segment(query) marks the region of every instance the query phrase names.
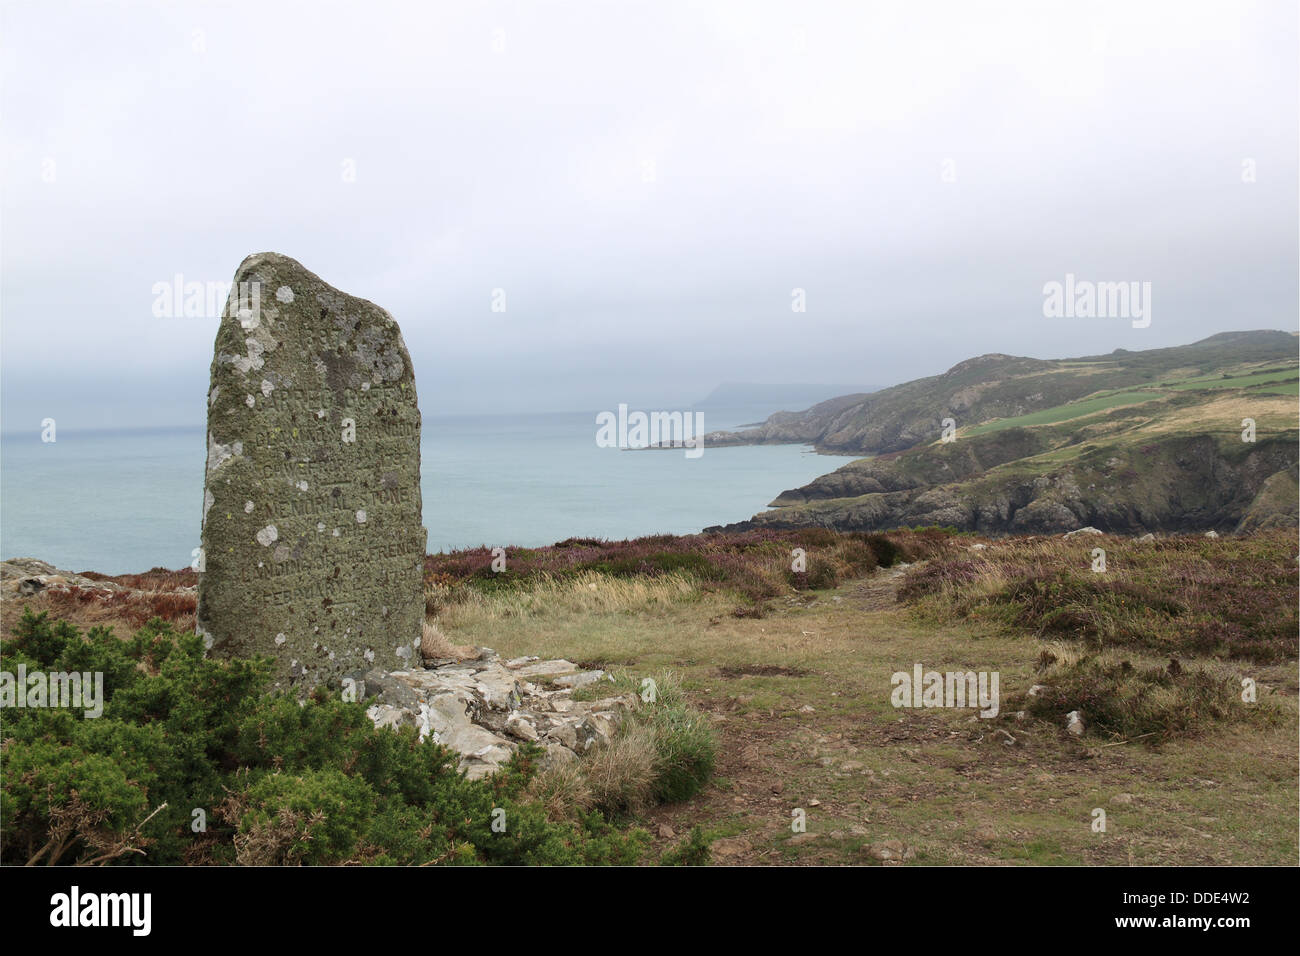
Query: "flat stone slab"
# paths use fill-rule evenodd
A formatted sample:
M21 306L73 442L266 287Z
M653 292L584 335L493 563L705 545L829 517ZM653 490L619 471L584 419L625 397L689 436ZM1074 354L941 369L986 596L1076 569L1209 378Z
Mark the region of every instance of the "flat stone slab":
M511 669L520 677L543 677L574 673L580 670L578 665L566 660L565 659L540 661Z
M591 670L568 675L558 676L552 682L558 686L574 689L594 683L604 677L605 672L601 670Z

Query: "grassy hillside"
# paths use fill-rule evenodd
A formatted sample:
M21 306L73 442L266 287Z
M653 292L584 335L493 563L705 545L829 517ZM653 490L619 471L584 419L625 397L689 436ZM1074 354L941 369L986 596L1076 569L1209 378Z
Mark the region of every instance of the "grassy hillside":
M1199 383L1229 374L1243 379L1234 386L1221 381L1214 387L1239 387L1257 383L1247 380L1255 374L1275 375L1270 384L1287 384L1296 379L1297 339L1292 333L1268 330L1219 334L1186 346L1135 352L1120 349L1109 355L1057 360L1041 360L997 354L985 355L962 362L943 373L867 394L829 400L803 412L773 414L763 426L741 432L714 432L707 439L709 445L798 442L814 443L822 451L855 454L880 454L900 451L939 438L945 418L953 418L959 427L972 427L997 419L1011 419L1135 389L1202 387Z
M864 414L896 416L926 396L940 409L906 448L879 452L777 497L771 510L727 529L818 527L859 530L935 524L989 533L1065 531L1089 525L1112 531L1228 530L1296 524L1297 386L1296 338L1286 333L1241 333L1214 337L1189 347L1044 363L993 356L958 365L956 393L948 375L913 382L892 391L894 404L841 409L819 440L824 447L852 431L861 440L883 427L851 424ZM941 441L940 418L953 418L958 425L951 441ZM1254 441L1243 440L1246 418L1255 421ZM976 370L986 378L979 384L970 379Z

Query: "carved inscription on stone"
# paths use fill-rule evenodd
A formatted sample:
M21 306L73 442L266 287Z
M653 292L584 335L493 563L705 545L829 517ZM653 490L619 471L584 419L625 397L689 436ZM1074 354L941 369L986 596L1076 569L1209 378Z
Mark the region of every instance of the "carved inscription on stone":
M373 303L338 292L290 258L270 253L248 257L237 271L234 284L258 282L257 312L231 305L218 328L208 396L207 469L204 495L198 627L215 654L230 656L273 655L280 685L337 684L341 677L374 667L401 668L415 662L424 614L422 575L427 533L421 524L420 419L410 358L393 317Z

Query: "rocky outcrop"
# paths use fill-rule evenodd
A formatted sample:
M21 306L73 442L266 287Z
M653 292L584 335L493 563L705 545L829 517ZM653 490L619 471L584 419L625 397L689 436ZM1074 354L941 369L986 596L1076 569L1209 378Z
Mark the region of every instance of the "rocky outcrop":
M922 489L975 477L999 465L1049 450L1052 446L1051 435L1029 429L1010 429L966 441L932 445L925 454L902 457L893 455L853 462L814 480L804 487L785 491L771 503L771 507L785 507L821 500Z
M1300 520L1300 486L1297 476L1297 466L1277 472L1267 478L1247 509L1236 530L1242 532L1277 527L1296 527Z
M59 569L48 563L34 558L16 558L0 562L0 594L7 598L34 595L48 588L58 590L74 587L101 592L106 595L128 589L114 582L95 579L71 572Z
M590 700L574 700L575 688L600 684L607 676L600 670L585 670L568 661L525 657L504 661L492 650L483 647L477 659L403 671L372 670L363 677L362 699L370 704L366 712L377 727L410 725L416 727L422 740L428 737L462 755L458 767L473 780L496 771L525 741L543 747L545 765L575 760L594 747L608 743L615 736L625 714L640 703L636 694L613 695Z
M1293 432L1250 445L1209 435L1173 435L1127 450L1099 448L1035 476L1019 466L992 469L962 480L929 485L919 466L873 462L859 463L817 480L797 495L788 491L777 501L793 504L760 514L749 521L706 530L737 531L764 528L828 527L843 531L873 531L908 526L940 525L989 534L1028 534L1059 533L1090 526L1114 533L1248 530L1255 527L1296 526L1296 438ZM821 497L829 488L863 488L868 480L883 488L902 486L899 490L870 491L856 496ZM929 448L910 454L941 461L946 453ZM891 466L900 472L890 477L886 472Z

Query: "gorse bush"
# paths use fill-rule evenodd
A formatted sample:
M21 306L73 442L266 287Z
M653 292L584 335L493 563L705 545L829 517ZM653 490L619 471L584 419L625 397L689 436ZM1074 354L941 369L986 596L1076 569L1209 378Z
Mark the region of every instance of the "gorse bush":
M549 818L546 805L530 796L540 750L524 747L499 774L473 782L456 772L457 755L431 741L419 742L413 728L375 729L362 704L319 693L302 702L266 694L270 663L264 660L208 660L197 635L175 633L166 622L152 621L125 642L103 628L79 629L27 612L0 653L3 670L103 672L105 697L102 716L88 719L81 710L46 708L6 709L0 763L0 859L4 864L102 862L167 864L190 863L560 864L636 862L649 841L644 830L616 828L579 805L564 819Z

